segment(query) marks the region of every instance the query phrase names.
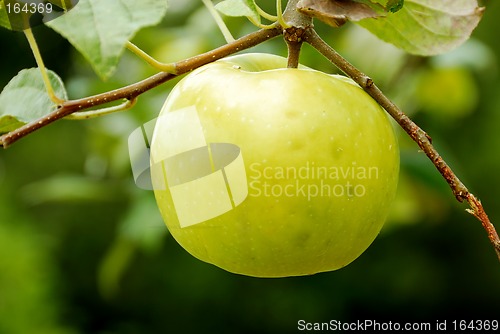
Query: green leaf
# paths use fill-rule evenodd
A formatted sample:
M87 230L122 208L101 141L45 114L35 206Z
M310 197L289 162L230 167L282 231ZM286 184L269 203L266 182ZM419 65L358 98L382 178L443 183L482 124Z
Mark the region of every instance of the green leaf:
M254 0L223 0L214 7L223 14L227 16L238 17L247 17L252 20L256 22L260 23L260 16L258 12L256 4Z
M55 20L46 24L69 40L74 47L89 61L98 75L103 79L107 79L115 71L126 44L137 32L144 27L158 24L167 12L167 0L108 0L104 1L96 0L81 0L73 10Z
M18 128L22 127L25 123L18 120L16 117L8 115L4 115L6 116L0 116L0 135L6 133L10 132Z
M482 17L483 8L478 7L477 0L406 0L405 4L397 13L389 14L385 17L380 19L365 19L357 23L374 34L381 39L392 44L412 54L428 56L447 52L459 46L468 39Z
M53 0L49 1L31 0L0 0L0 26L12 30L21 31L44 23L54 19L64 14L75 6L79 2L76 0Z
M5 87L0 95L0 134L11 131L27 123L38 119L53 111L57 105L49 98L39 68L32 68L20 71ZM62 99L67 99L67 94L62 81L54 72L48 71L49 78L56 95Z

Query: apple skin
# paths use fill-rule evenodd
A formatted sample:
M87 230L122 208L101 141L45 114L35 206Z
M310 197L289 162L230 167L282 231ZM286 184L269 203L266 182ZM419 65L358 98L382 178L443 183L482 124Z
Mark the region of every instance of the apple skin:
M231 272L256 277L281 277L307 275L339 269L356 259L374 240L383 226L396 192L399 170L399 150L394 130L384 110L353 81L342 76L330 75L307 68L286 69L286 58L265 54L245 54L226 58L204 66L190 73L175 86L163 106L152 138L151 151L152 161L161 156L167 137L158 125L164 115L189 107L196 108L207 143L233 143L241 148L248 184L248 196L242 203L222 215L188 227L181 228L169 188L155 190L156 200L167 227L179 244L195 257ZM319 195L312 191L304 192L296 190L302 186L321 187L321 181L337 191ZM331 174L317 178L305 172L309 166L309 172L316 167L327 167ZM153 183L162 182L163 170L153 163L151 170ZM282 176L287 167L291 171L286 178ZM292 177L301 169L304 175ZM342 175L335 179L334 171Z

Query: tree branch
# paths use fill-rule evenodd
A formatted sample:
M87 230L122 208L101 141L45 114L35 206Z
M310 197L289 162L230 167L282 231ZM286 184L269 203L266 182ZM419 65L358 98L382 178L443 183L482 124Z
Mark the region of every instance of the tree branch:
M263 29L249 34L213 50L178 62L174 64L176 75L162 72L141 81L125 87L93 96L75 100L64 101L55 111L39 119L25 125L15 130L0 136L0 145L5 149L17 141L33 132L73 113L111 102L124 99L131 101L135 99L140 95L178 76L191 71L201 66L248 48L255 46L265 41L275 37L283 33L280 25L274 27L269 29Z
M488 235L488 237L493 246L500 262L500 239L496 231L494 226L490 221L480 201L469 191L439 154L433 146L430 136L417 125L392 102L383 93L373 82L371 78L364 74L351 64L326 43L321 38L314 30L310 29L304 34L304 40L316 49L347 75L356 82L393 117L396 121L419 146L432 162L449 185L456 198L459 202L467 201L470 207L467 211L477 218L482 224Z

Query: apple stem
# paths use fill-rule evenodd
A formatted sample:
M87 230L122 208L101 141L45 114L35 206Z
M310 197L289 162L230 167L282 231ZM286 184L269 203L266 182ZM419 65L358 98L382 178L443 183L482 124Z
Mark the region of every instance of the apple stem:
M304 34L303 39L312 46L348 76L356 82L376 101L386 110L407 133L418 145L431 161L449 185L456 198L459 202L467 201L470 207L467 211L479 220L482 224L488 235L488 237L493 246L500 262L500 239L496 231L494 226L489 219L480 201L470 192L436 150L432 144L432 140L430 136L415 123L405 114L388 98L383 93L374 83L372 79L363 73L351 64L322 39L313 29L309 29Z

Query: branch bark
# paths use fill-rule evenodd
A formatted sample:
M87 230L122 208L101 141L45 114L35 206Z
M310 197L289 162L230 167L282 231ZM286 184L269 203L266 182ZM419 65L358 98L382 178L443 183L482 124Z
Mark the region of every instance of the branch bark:
M482 224L488 235L488 237L493 246L500 262L500 239L494 226L489 219L481 203L466 187L455 174L433 146L431 137L417 125L392 102L381 91L374 83L372 79L357 69L325 42L321 38L313 29L306 31L304 37L304 41L310 44L347 75L357 83L375 100L386 110L407 133L418 145L431 161L449 185L456 198L459 202L467 201L470 207L467 211L477 218Z
M175 63L176 74L162 72L141 81L125 87L93 96L75 100L64 101L55 111L44 116L13 131L0 136L0 146L7 148L20 139L27 136L35 131L48 125L73 113L115 101L125 99L130 101L135 99L140 95L160 85L165 82L185 73L189 72L201 66L235 53L257 45L265 41L273 38L283 33L281 26L277 25L270 29L262 29L247 35L213 50Z
M297 5L300 0L290 0L287 4L286 8L283 14L283 22L284 28L283 35L288 48L288 68L297 68L299 65L299 59L302 43L303 45L303 36L307 30L312 29L313 25L312 17L305 15L297 10Z
M138 96L179 75L184 74L201 66L240 51L254 46L279 35L284 34L290 50L289 67L297 67L298 59L301 43L305 41L311 45L356 82L384 108L419 146L432 162L447 182L456 198L460 202L467 201L470 207L467 211L477 218L482 223L500 261L500 239L493 225L490 221L481 203L464 185L432 145L432 141L429 135L419 127L394 104L382 92L373 82L371 78L364 74L351 64L326 43L321 38L314 30L311 19L295 10L297 0L290 0L284 13L285 27L277 24L272 29L263 29L240 38L235 41L203 54L175 63L175 74L165 73L160 73L134 84L108 92L85 98L63 102L57 110L12 132L0 136L0 146L7 148L18 140L55 121L76 112L122 99L135 100Z

